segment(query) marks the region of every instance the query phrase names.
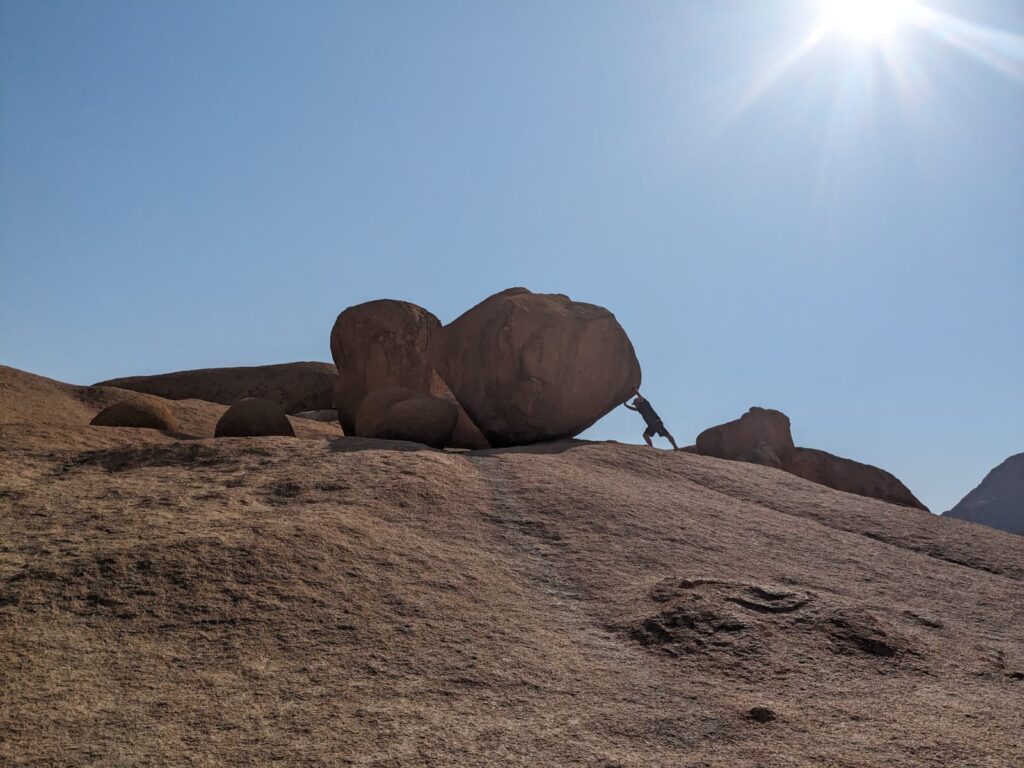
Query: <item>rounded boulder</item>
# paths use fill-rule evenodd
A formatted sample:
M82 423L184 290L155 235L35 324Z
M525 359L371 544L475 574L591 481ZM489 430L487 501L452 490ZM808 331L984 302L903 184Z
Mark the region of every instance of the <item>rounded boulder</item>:
M524 288L513 288L487 298L435 334L430 353L435 369L488 441L495 447L520 445L575 436L626 400L641 383L641 371L632 343L611 312L600 306L574 301L562 294L535 294Z
M424 308L407 302L386 299L367 302L344 310L337 318L330 335L331 352L340 377L333 392L339 420L346 434L354 434L356 417L363 400L370 393L384 388L403 387L442 397L444 388L431 363L429 352L432 335L442 327L437 318Z
M178 424L173 414L165 404L154 400L142 399L122 401L115 403L99 412L89 424L96 426L144 428L171 431L178 431Z
M415 442L437 448L443 448L452 444L452 439L459 417L459 410L457 406L445 400L411 388L391 387L375 390L365 397L356 416L355 435L364 437Z
M282 408L278 404L262 398L244 398L230 406L217 423L215 430L215 437L294 436L294 431Z

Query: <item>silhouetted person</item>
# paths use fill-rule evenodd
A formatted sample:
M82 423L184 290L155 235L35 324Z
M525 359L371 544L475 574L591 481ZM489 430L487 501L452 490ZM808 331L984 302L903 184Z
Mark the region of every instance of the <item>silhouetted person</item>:
M660 435L668 439L674 450L680 450L671 434L667 431L662 420L655 411L647 399L640 395L639 390L635 388L634 393L635 397L631 405L627 400L624 404L628 409L638 411L648 425L642 436L649 447L653 447L652 436Z

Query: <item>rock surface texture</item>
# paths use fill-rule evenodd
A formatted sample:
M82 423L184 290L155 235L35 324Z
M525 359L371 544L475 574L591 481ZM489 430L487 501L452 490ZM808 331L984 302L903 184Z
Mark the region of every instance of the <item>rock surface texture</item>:
M96 415L89 424L94 426L148 428L160 430L178 431L178 423L170 409L159 401L147 399L121 401L109 406Z
M333 393L339 420L346 434L355 434L357 414L364 398L375 390L396 387L407 388L442 397L445 388L432 367L429 351L432 336L441 326L437 318L424 308L407 302L386 299L372 301L348 308L338 315L330 336L330 347L340 378Z
M708 768L1006 768L1024 765L1024 537L845 493L767 467L629 445L572 441L471 453L412 450L407 443L338 436L336 426L294 419L313 439L216 440L145 429L98 429L87 425L102 408L126 397L123 390L74 387L0 366L0 766L311 766L563 768L685 766ZM185 431L209 435L222 405L179 400L169 404Z
M283 410L275 403L262 398L245 398L230 406L217 423L215 431L215 437L295 436L292 426Z
M1024 534L1024 452L1010 457L988 473L981 483L959 502L953 509L946 512L945 516L966 520L1017 534Z
M556 294L535 294L523 288L512 288L488 298L436 333L431 349L434 366L474 422L493 446L519 445L575 436L628 398L641 379L640 367L629 338L609 310Z
M685 447L685 451L711 457L748 462L776 468L834 489L869 497L904 506L927 509L895 475L880 468L840 457L819 450L795 447L791 431L790 419L778 410L753 407L739 419L706 429L698 436L695 447Z
M356 436L393 440L404 440L423 444L436 448L443 448L451 445L453 432L458 421L459 409L452 403L420 391L408 388L391 387L373 391L364 398L357 415L355 432Z
M95 384L146 393L173 400L194 399L229 405L247 397L260 397L275 403L286 413L332 408L332 394L337 372L329 363L311 362L297 362L274 365L201 369L146 376L136 376L109 380Z

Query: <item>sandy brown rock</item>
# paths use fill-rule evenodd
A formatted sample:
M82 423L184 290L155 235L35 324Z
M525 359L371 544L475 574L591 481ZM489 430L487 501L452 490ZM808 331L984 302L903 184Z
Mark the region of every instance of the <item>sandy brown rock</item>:
M1024 539L1001 531L849 494L770 468L636 446L574 441L470 453L417 450L412 444L364 439L187 440L153 429L89 428L88 421L123 390L73 387L0 367L0 751L0 765L311 765L563 767L622 766L936 768L1021 765L1024 722ZM168 406L185 423L225 406L181 400Z
M331 408L336 371L330 364L317 362L296 362L274 365L201 369L146 376L137 376L108 380L94 385L116 387L156 395L170 400L196 399L228 405L247 397L259 397L275 403L287 413Z
M341 378L334 390L334 401L341 425L347 434L354 434L356 415L364 398L375 390L394 387L404 387L443 397L444 387L431 365L429 353L431 336L440 328L440 322L429 311L408 302L392 300L375 300L348 308L339 314L330 334L331 352Z
M603 307L577 302L559 294L537 294L515 287L488 298L436 333L431 352L434 366L473 421L493 446L525 444L576 435L623 402L640 383L640 368L630 340L612 314Z
M356 418L356 436L416 442L436 448L443 448L452 445L452 435L458 419L458 408L450 402L410 388L393 387L375 390L365 397Z
M284 411L275 403L262 398L245 398L232 404L217 423L214 437L296 436Z
M833 455L824 451L806 448L795 448L784 463L785 470L800 477L838 490L878 499L894 504L928 510L898 478L883 469Z
M753 407L738 419L706 429L697 437L696 444L697 452L703 455L718 458L749 461L757 456L763 442L773 448L779 459L784 462L794 448L789 418L780 411L757 407Z
M159 401L147 398L128 401L121 401L109 406L96 415L89 424L94 426L146 428L170 431L177 431L179 427L176 419L171 411L166 405Z

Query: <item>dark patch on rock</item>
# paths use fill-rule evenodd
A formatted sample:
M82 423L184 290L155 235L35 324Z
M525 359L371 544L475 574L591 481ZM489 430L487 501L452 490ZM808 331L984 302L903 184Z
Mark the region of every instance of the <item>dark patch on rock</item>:
M764 706L755 706L750 709L747 716L751 720L758 723L768 723L776 720L777 716L773 710Z

